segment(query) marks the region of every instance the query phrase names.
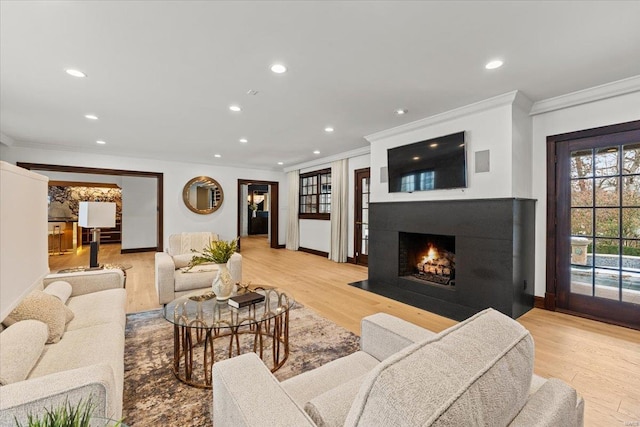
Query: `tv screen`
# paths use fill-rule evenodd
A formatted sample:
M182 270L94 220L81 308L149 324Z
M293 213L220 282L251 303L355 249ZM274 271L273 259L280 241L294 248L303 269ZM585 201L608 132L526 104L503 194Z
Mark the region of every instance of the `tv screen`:
M389 192L408 192L458 188L466 187L466 150L463 132L461 132L394 148L388 150L388 178Z

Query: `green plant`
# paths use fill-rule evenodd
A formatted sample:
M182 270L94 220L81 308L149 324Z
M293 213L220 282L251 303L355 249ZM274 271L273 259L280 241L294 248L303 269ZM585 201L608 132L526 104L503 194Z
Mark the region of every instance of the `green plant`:
M202 250L201 255L194 255L189 263L188 270L197 265L205 263L213 263L220 264L227 263L231 257L237 250L238 238L230 241L219 240L210 242L209 245ZM192 249L192 253L197 251Z
M45 410L45 414L39 417L29 414L27 418L27 422L26 426L19 422L15 419L16 427L24 427L89 427L92 416L95 409L95 406L90 397L86 401L80 400L77 404L73 405L67 400L64 405L56 408L51 407ZM116 424L112 424L113 427L121 426L121 422L117 422Z

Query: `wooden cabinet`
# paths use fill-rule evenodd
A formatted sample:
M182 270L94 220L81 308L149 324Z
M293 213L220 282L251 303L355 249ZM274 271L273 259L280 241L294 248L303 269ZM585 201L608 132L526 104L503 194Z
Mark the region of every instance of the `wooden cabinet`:
M116 226L112 228L101 228L100 239L100 244L109 243L121 243L121 220L116 220ZM82 245L89 244L91 241L91 228L82 228Z

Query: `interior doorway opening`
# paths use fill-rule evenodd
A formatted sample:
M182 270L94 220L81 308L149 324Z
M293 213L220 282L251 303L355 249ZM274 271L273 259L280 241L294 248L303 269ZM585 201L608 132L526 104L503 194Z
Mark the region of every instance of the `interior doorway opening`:
M242 237L255 236L265 236L269 243L269 247L274 248L280 248L278 234L278 204L279 200L278 193L278 182L269 181L238 179L238 231L237 235L240 236L240 246L241 248Z

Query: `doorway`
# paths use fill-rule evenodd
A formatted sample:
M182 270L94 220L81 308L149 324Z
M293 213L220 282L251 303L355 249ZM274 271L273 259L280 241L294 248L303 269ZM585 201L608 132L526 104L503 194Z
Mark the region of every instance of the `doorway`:
M259 235L266 234L271 248L280 248L278 236L278 218L279 201L278 182L269 181L238 179L238 221L237 236Z
M369 226L368 228L369 214L370 186L370 168L355 170L355 189L354 193L355 197L354 234L354 263L360 265L368 266Z
M17 166L30 170L37 171L61 172L73 174L116 175L125 178L133 178L137 177L142 178L149 178L156 183L150 187L155 187L156 221L155 227L156 239L156 247L143 247L136 249L122 249L120 253L154 251L163 252L163 173L110 169L70 166L17 162ZM148 191L145 184L140 190L144 192ZM131 225L136 228L136 223ZM137 185L135 188L141 187Z
M552 277L547 276L547 299L553 299L556 309L592 318L640 329L640 121L548 137L548 154L553 161L549 168L548 233L548 271L554 270Z

